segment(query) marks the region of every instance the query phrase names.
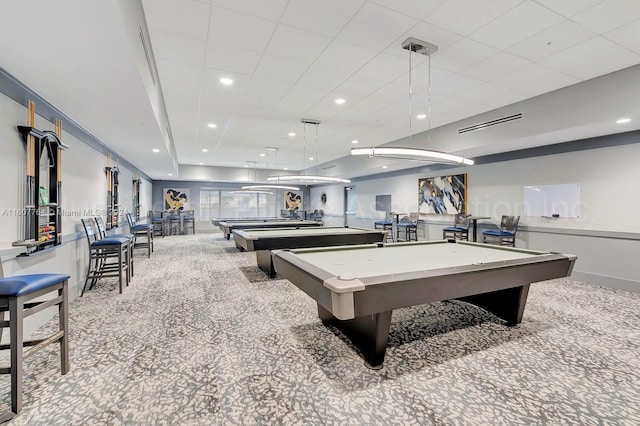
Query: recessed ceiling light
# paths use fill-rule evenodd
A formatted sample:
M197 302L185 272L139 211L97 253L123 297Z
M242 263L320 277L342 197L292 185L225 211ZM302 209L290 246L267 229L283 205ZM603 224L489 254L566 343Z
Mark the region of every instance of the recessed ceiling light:
M335 103L341 105L345 103L346 101L345 99L339 98L334 100Z
M267 155L264 153L260 153L259 156L264 157Z
M632 120L629 118L624 118L617 120L616 123L620 124L624 124L629 122Z
M383 165L382 167L383 169L387 169L389 167L387 165Z
M210 128L215 128L218 126L214 123L208 123L207 127L208 126Z
M208 149L204 148L203 147L202 152L208 152Z
M220 82L225 85L230 85L234 82L233 81L231 78L223 77L224 78L220 78Z
M419 114L415 117L418 119L422 119L426 118L426 114Z
M202 162L200 162L199 165L204 165L204 163Z
M307 159L311 160L314 160L314 157L310 157Z
M351 143L353 144L357 144L358 142L358 140L352 140Z
M288 170L288 167L284 167L283 170Z
M250 167L249 166L245 164L244 167L246 168Z
M289 136L291 137L296 136L296 133L294 132L289 132L288 135Z
M173 174L172 173L168 173L168 176L173 176Z
M160 149L155 148L151 150L153 151L151 152L158 153L160 152Z

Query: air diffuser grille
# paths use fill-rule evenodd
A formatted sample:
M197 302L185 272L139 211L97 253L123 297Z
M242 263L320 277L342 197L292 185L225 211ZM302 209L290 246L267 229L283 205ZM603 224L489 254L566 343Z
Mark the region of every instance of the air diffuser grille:
M474 131L480 130L497 125L503 124L511 121L518 120L523 118L523 113L518 113L512 115L503 117L496 119L480 123L475 124L464 128L458 129L458 134L461 134Z

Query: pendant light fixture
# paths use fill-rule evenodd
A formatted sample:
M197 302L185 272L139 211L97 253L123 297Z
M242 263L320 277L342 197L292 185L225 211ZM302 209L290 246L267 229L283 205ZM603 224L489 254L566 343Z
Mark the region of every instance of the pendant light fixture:
M295 182L301 184L330 183L350 183L350 180L337 177L314 175L309 175L304 174L300 175L293 175L277 176L268 177L266 181L273 182ZM303 124L304 134L304 148L305 152L303 154L303 169L305 169L306 155L306 124L314 125L316 130L315 135L315 143L316 153L315 157L316 167L318 163L318 127L321 121L317 120L304 118L300 120Z
M409 144L412 145L412 101L411 78L412 71L411 62L411 53L413 52L428 56L428 88L427 92L428 104L428 126L427 135L428 143L427 149L422 149L414 147L373 147L351 148L351 155L366 155L372 158L378 157L404 160L423 161L438 163L473 165L474 161L457 155L436 151L430 149L431 125L431 55L439 49L436 45L410 37L402 43L401 47L409 52Z
M260 184L256 185L250 185L241 187L244 190L268 190L273 189L292 190L297 191L301 188L298 187L282 185L272 184ZM269 152L275 152L275 172L277 176L278 174L277 163L278 149L273 147L265 147L267 159L267 173L269 169Z

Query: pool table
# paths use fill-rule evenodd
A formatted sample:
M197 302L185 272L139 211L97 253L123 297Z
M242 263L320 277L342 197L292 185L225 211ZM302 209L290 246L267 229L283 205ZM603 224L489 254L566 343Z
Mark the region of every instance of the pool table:
M362 354L369 368L382 368L393 310L425 303L455 299L474 304L505 320L509 326L521 323L530 283L569 276L577 256L470 242L444 240L437 241L331 247L326 248L279 250L272 252L276 272L286 278L316 301L320 319L326 324L333 324L349 337Z
M217 218L211 219L212 225L219 226L219 222L225 221L226 222L236 222L259 221L269 221L282 220L281 218L273 217L247 217L243 218Z
M252 229L275 228L283 228L290 227L297 228L318 226L322 226L323 222L303 220L283 219L278 220L267 220L245 221L237 222L233 221L220 221L218 225L228 241L234 229Z
M265 229L233 229L233 234L236 247L244 251L256 251L257 265L271 277L276 276L270 251L278 249L303 248L360 244L368 244L382 242L386 239L388 231L349 227L310 227L297 229L293 228Z

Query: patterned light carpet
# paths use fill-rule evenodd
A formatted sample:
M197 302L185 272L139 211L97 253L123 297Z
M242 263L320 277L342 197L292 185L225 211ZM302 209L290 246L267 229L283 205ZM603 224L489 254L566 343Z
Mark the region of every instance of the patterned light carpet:
M114 280L106 280L70 305L71 372L61 377L56 346L38 353L26 361L24 409L10 424L19 425L233 425L238 424L365 425L640 425L640 295L592 286L564 279L533 284L522 324L512 329L481 309L460 302L445 302L395 311L384 369L376 371L366 369L360 356L337 331L323 326L317 317L315 302L284 279L268 279L255 265L255 253L241 253L219 233L157 238L155 253L148 260L141 250L136 253L137 276L121 296ZM9 408L9 376L0 376L2 405Z

